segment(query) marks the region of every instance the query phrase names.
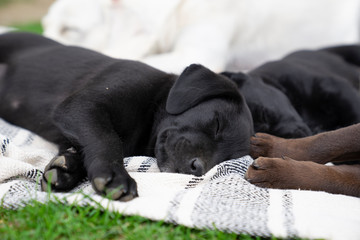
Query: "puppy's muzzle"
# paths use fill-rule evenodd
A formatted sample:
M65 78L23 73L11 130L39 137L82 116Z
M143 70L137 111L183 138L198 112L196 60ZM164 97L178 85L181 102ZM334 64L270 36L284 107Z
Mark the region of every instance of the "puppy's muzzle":
M201 144L197 144L192 141L186 137L182 136L176 128L168 128L160 133L158 137L157 145L157 149L156 156L158 160L158 164L161 171L168 172L172 172L190 174L197 176L201 176L205 174L207 170L206 158L204 158L203 148L204 148Z

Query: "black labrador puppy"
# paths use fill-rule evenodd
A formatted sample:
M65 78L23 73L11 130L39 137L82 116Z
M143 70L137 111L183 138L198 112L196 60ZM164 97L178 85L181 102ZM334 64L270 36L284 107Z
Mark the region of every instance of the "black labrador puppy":
M245 97L254 119L254 127L256 132L263 132L286 138L297 138L307 136L321 132L333 130L351 125L360 122L359 68L360 64L360 45L349 45L322 49L315 51L304 50L295 52L278 61L269 62L251 71L247 74L241 73L223 73L237 83L239 90Z
M263 132L287 138L300 137L311 135L311 130L296 110L287 96L280 90L264 82L263 78L256 76L248 75L240 72L236 73L224 72L226 73L221 73L232 79L238 85L239 91L245 98L252 114L255 132Z
M65 46L41 36L23 33L11 33L0 36L0 117L12 123L30 130L59 145L59 156L53 159L44 171L43 188L49 183L53 189L59 191L71 189L87 175L96 192L105 195L110 194L113 199L130 200L137 196L136 182L129 176L123 165L123 157L138 155L156 156L161 171L202 175L215 165L225 160L236 158L249 154L250 137L253 133L252 117L244 99L233 82L224 76L214 73L200 65L189 65L180 76L165 73L140 62L114 59L83 48Z

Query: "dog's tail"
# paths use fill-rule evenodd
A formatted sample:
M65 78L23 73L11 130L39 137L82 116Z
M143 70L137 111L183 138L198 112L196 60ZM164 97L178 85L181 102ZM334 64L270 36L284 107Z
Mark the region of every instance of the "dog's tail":
M43 37L40 35L28 33L18 32L10 32L8 33L0 34L0 63L5 63L8 61L9 57L15 54L20 51L22 51L25 49L52 44L59 44L54 41Z
M324 51L329 52L333 54L335 54L339 56L345 60L347 62L355 65L360 66L360 45L345 45L343 46L332 47L321 49Z

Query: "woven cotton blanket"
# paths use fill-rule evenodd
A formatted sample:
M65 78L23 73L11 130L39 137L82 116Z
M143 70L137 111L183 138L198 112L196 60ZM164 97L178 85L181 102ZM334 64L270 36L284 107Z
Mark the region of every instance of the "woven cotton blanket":
M223 162L212 169L205 175L201 177L197 177L190 175L170 173L160 173L156 163L156 159L147 157L133 157L125 159L125 165L130 174L137 181L139 197L129 202L122 202L109 200L94 193L89 182L85 181L68 193L47 193L41 191L39 181L42 177L44 166L57 154L57 147L53 144L28 131L9 124L0 118L0 198L3 202L2 207L15 209L24 206L34 200L44 203L55 199L71 204L91 204L95 207L103 206L111 211L121 212L125 215L139 215L154 220L160 220L199 229L216 229L227 232L242 233L258 236L268 237L273 236L286 238L291 237L337 239L360 239L360 198L330 194L322 192L294 190L280 190L259 188L247 182L244 177L247 167L254 161L248 156Z

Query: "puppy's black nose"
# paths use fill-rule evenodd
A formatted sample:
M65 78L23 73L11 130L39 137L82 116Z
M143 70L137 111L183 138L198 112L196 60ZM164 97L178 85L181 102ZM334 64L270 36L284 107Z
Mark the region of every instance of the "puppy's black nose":
M205 174L205 165L203 161L199 158L194 158L189 161L190 166L190 170L192 174L197 176L201 176Z

